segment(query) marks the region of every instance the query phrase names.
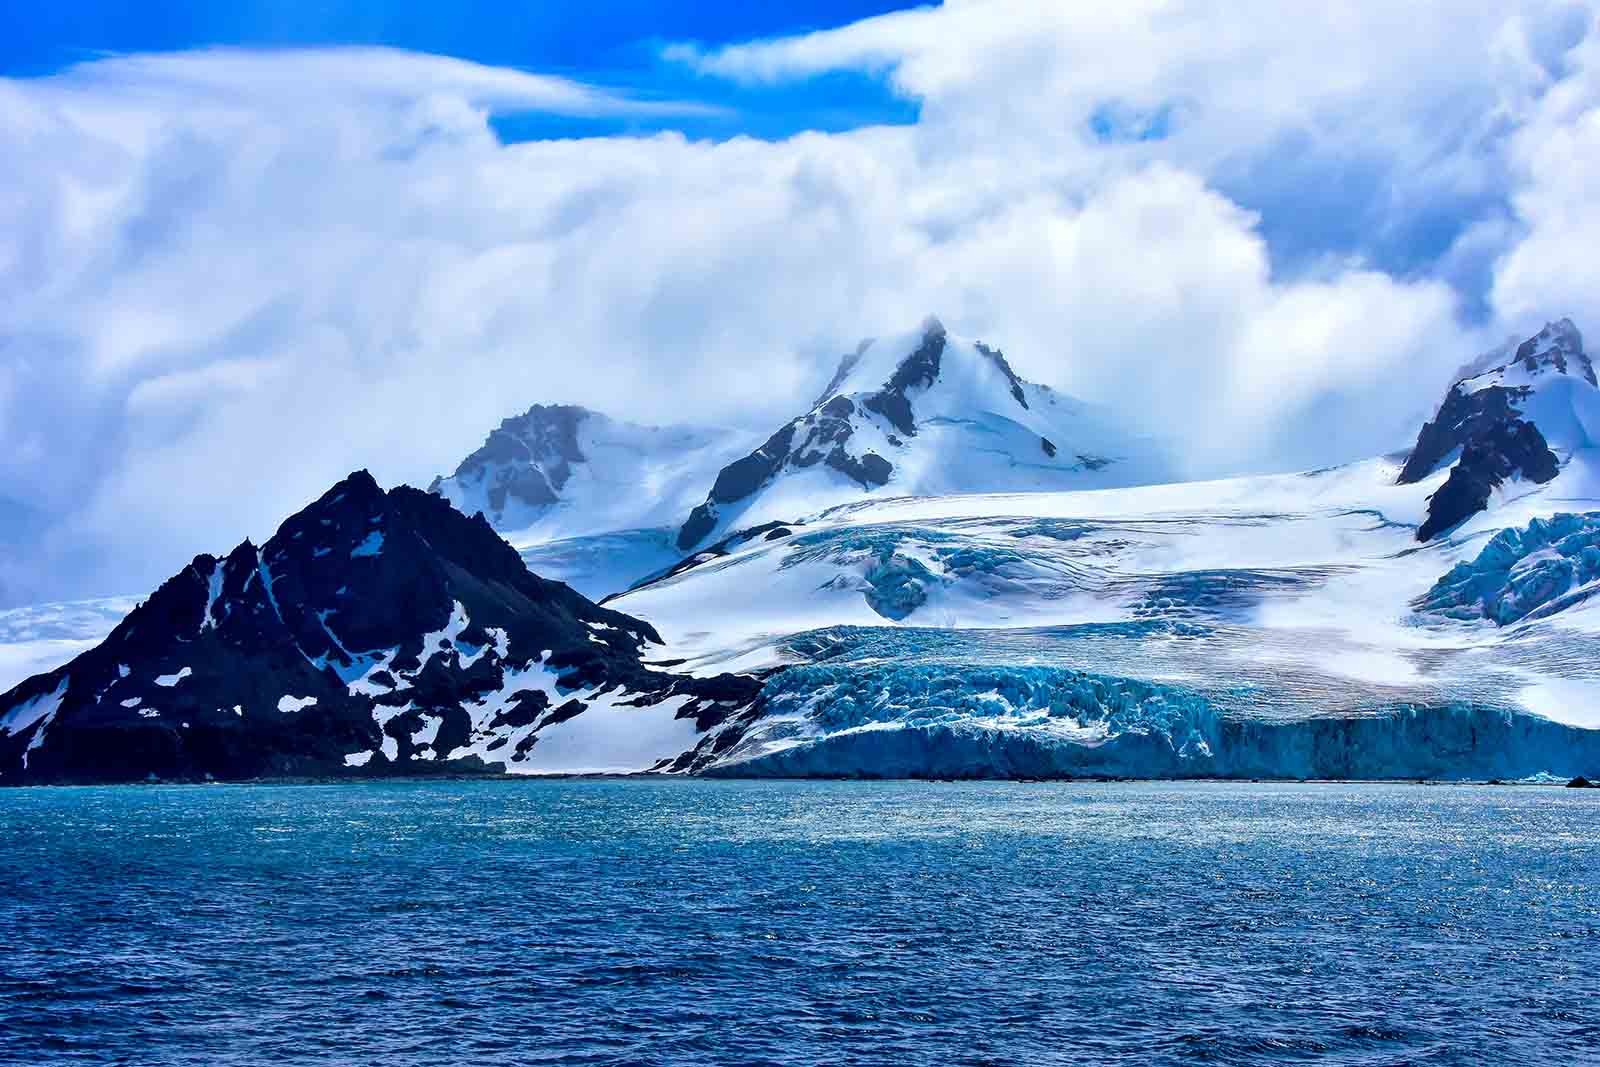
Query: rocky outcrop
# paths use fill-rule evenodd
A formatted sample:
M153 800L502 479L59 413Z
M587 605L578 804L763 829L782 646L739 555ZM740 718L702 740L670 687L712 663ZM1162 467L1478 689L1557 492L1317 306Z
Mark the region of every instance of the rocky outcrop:
M704 503L695 507L676 536L679 549L687 552L706 538L718 525L722 508L748 498L770 483L785 469L803 469L822 464L868 489L886 485L894 471L891 462L870 449L857 456L849 447L855 428L852 420L858 410L856 404L846 396L832 396L809 413L783 426L757 450L721 469Z
M1511 419L1493 426L1468 441L1445 483L1430 499L1427 517L1418 529L1417 540L1427 541L1452 528L1487 507L1492 491L1514 476L1519 476L1538 484L1550 481L1559 473L1559 462L1536 426L1520 419Z
M1399 475L1398 484L1413 484L1433 475L1445 464L1453 464L1445 484L1430 497L1427 517L1418 530L1417 539L1425 542L1451 529L1486 507L1493 491L1512 478L1543 484L1559 474L1559 461L1549 441L1530 416L1531 403L1541 390L1563 381L1593 390L1597 383L1591 360L1583 351L1581 334L1567 318L1551 323L1516 347L1508 359L1471 375L1453 384L1434 418L1424 425Z
M883 388L867 397L864 402L865 407L884 416L902 434L909 437L917 434L916 424L908 392L915 388L927 389L939 378L942 357L947 341L947 334L941 322L932 318L925 326L921 345L902 361Z
M222 558L200 555L135 609L100 645L0 696L0 783L363 774L402 774L496 770L528 761L542 731L583 712L593 703L646 707L674 697L678 717L715 720L754 696L753 682L683 678L645 668L640 653L659 639L649 624L594 604L564 585L536 577L480 515L468 519L439 498L404 486L384 492L364 470L351 475L285 523L263 547L244 542Z

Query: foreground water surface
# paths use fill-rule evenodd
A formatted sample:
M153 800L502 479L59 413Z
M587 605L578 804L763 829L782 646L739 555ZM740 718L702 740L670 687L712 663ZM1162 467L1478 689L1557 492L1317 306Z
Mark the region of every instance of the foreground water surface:
M139 787L0 790L0 1058L9 1063L156 1064L374 1063L397 1064L1244 1063L1426 1064L1600 1061L1600 793L1545 788L1343 785L801 783L674 781L499 781L267 787Z

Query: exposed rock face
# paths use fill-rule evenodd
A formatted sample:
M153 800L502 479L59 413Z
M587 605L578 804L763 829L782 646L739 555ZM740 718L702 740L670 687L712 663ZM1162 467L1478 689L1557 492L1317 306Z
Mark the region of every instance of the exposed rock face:
M908 392L914 388L926 389L939 379L941 360L947 341L947 335L942 323L932 319L926 326L922 344L898 365L893 375L880 391L867 397L864 404L868 409L884 415L899 432L907 436L916 436L917 429Z
M1404 485L1424 480L1456 456L1449 479L1430 499L1428 516L1416 535L1420 541L1430 540L1485 508L1493 491L1510 478L1523 478L1536 483L1548 482L1559 473L1559 461L1544 433L1529 415L1535 396L1542 390L1564 381L1595 389L1597 379L1590 358L1583 352L1581 336L1570 320L1559 319L1519 345L1509 359L1453 384L1435 417L1423 427L1397 481Z
M1490 387L1474 392L1464 392L1458 382L1449 392L1434 419L1424 425L1398 479L1399 484L1413 484L1431 475L1446 459L1472 442L1517 419L1519 413L1513 402L1526 394L1498 387Z
M1011 393L1015 400L1025 409L1029 407L1022 381L1018 377L1011 368L1003 353L978 341L975 346L980 353L993 362L1009 381Z
M498 519L512 500L534 508L555 503L572 474L573 465L585 461L578 439L579 427L592 413L582 407L565 405L535 405L523 415L505 419L498 428L491 432L484 445L463 460L450 479L463 490L481 490L490 520ZM441 492L445 479L435 479L429 492Z
M527 761L543 730L582 713L595 701L645 706L678 696L677 717L712 722L754 697L753 684L737 678L690 680L647 670L640 649L660 639L646 623L593 604L564 585L537 578L481 516L467 518L436 497L404 486L384 492L365 471L353 474L283 525L262 548L245 541L222 559L203 554L158 589L99 645L60 668L28 680L0 697L0 783L392 773L497 769Z
M687 552L706 538L717 526L721 507L746 499L774 480L785 468L804 469L821 463L868 489L886 485L894 471L891 462L869 450L858 456L848 446L855 430L852 420L859 412L851 398L832 394L809 413L786 424L754 452L726 466L719 473L705 502L696 507L682 526L677 537L678 548ZM874 410L900 412L909 423L910 408L904 397L904 384L897 394L892 384L865 402L880 405ZM859 350L854 357L847 356L834 381L843 379L860 355ZM925 372L927 359L932 358L933 374L937 376L937 353L929 357L921 348L907 363L922 357ZM942 348L944 334L941 326L937 345ZM903 432L915 435L915 425Z
M1427 518L1418 529L1417 540L1427 541L1486 508L1492 491L1517 474L1540 485L1551 480L1559 473L1559 463L1539 430L1531 423L1516 418L1495 425L1469 440L1444 485L1430 499Z
M1581 377L1591 386L1600 386L1591 358L1584 352L1581 334L1569 318L1563 318L1547 325L1538 333L1525 341L1517 348L1514 359L1529 377L1548 371Z

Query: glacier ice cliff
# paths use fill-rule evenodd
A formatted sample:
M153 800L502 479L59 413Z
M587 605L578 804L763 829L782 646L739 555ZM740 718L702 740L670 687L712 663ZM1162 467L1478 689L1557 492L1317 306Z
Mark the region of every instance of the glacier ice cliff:
M1147 620L1129 623L1012 630L958 631L896 627L838 627L796 636L788 651L806 661L771 674L756 704L711 731L671 769L729 776L975 778L1131 777L1434 779L1522 778L1541 773L1571 777L1600 767L1600 732L1533 714L1516 702L1518 674L1453 675L1402 684L1377 684L1308 669L1247 628L1185 620Z
M713 775L951 778L1175 777L1411 779L1519 778L1542 772L1571 777L1600 766L1600 732L1565 725L1515 710L1458 701L1396 704L1358 715L1267 718L1227 712L1192 688L1050 667L976 668L856 665L795 667L770 681L764 693L764 717L744 724L741 736L699 769Z

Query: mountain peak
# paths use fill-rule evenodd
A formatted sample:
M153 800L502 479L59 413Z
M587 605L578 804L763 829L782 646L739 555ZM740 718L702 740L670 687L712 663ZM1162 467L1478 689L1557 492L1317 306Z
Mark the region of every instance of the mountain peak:
M736 521L749 525L766 520L795 519L889 486L904 495L1101 487L1135 478L1159 477L1164 464L1107 468L1138 451L1153 451L1087 406L1020 379L999 350L952 334L932 315L914 331L866 343L843 358L837 373L812 408L777 430L760 447L722 469L705 498L678 530L677 547L687 552Z
M7 782L258 776L532 766L541 730L565 722L594 702L658 704L669 690L691 702L675 711L686 717L717 716L754 697L755 683L692 679L648 671L641 661L642 648L661 639L649 624L594 604L567 586L535 576L479 516L468 519L438 497L404 486L384 492L366 471L357 471L287 520L260 550L245 541L222 559L203 554L161 585L99 644L56 670L30 678L0 698L0 778ZM40 715L12 715L16 708L45 710Z
M1590 357L1584 352L1581 333L1569 318L1562 318L1544 326L1537 334L1523 342L1516 350L1515 360L1528 375L1532 376L1546 370L1561 374L1576 374L1582 377L1592 386L1600 386Z
M1568 317L1548 323L1537 333L1519 343L1509 342L1474 363L1454 387L1468 393L1492 387L1519 389L1535 388L1563 377L1577 377L1596 387L1600 387L1591 358L1584 352L1582 334Z
M1428 516L1418 530L1418 540L1429 540L1488 507L1491 494L1509 479L1520 478L1541 485L1558 476L1561 461L1552 445L1570 449L1591 444L1591 427L1600 428L1600 387L1590 358L1583 350L1581 335L1569 318L1553 321L1519 344L1512 341L1468 365L1466 375L1452 385L1434 418L1424 425L1399 476L1400 485L1418 482L1451 463L1450 477L1429 499Z

